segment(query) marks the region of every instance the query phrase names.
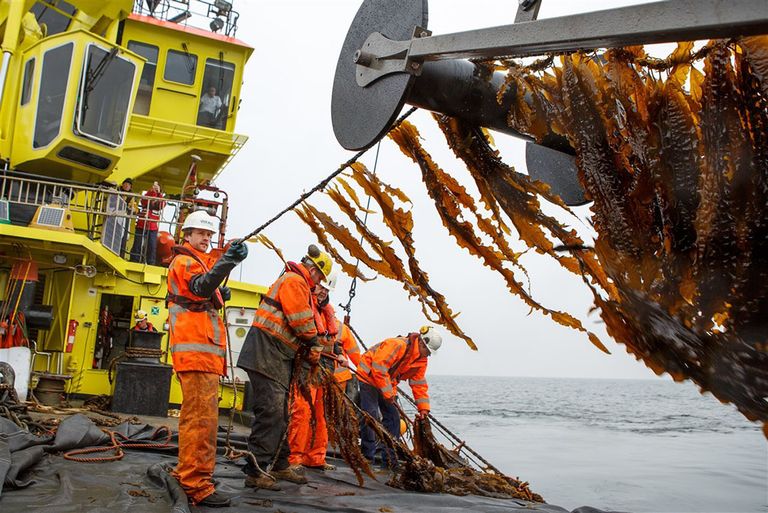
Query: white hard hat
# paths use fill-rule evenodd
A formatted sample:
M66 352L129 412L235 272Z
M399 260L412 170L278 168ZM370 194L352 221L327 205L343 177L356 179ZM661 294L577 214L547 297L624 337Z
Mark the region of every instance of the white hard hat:
M442 344L442 338L435 328L430 326L425 326L421 328L419 333L422 340L427 347L431 355L435 354Z
M337 283L338 277L338 273L336 269L333 269L325 279L321 282L321 286L326 289L329 293L334 291Z
M210 215L204 210L198 210L188 215L184 221L182 228L182 231L195 228L214 232L218 231L218 219Z

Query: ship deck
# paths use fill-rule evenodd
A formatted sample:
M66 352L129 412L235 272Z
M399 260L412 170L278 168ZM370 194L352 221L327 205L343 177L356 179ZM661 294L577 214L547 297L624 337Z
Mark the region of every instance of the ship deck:
M278 492L245 488L241 465L219 456L214 476L219 491L232 498L232 507L225 509L213 509L189 506L178 485L164 470L175 464L176 457L173 451L126 450L122 460L102 463L87 463L68 461L61 456L61 448L94 445L88 440L100 435L100 429L83 415L65 417L60 426L56 439L45 442L19 430L6 419L0 418L0 471L4 460L3 440L9 441L11 461L34 457L34 453L44 451L45 455L16 478L15 486L5 486L0 497L0 506L4 512L57 513L80 512L182 513L204 511L295 513L326 511L335 512L513 512L568 513L565 509L553 505L532 503L520 500L488 498L471 495L460 497L451 495L408 492L386 486L388 472L378 473L376 481L367 477L363 486L359 486L352 471L343 461L332 458L327 460L338 467L333 471L306 470L309 484L302 486L280 481L282 490ZM155 429L150 426L166 425L174 429L178 422L176 418L141 417L142 424L112 428L138 440ZM237 424L232 435L233 445L243 447L249 429ZM590 507L573 511L577 513L598 512ZM221 425L226 425L226 418L222 417ZM101 456L112 454L107 452L94 455ZM27 449L17 449L28 444Z

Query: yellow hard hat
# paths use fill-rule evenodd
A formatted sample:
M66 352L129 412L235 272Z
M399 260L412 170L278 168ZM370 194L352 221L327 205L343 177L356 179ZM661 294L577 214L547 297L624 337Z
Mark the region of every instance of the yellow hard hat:
M312 244L308 247L307 257L321 272L326 278L329 276L333 267L333 262L329 254L321 250L316 245Z
M142 310L137 310L135 315L135 319L136 321L145 320L147 319L147 312Z

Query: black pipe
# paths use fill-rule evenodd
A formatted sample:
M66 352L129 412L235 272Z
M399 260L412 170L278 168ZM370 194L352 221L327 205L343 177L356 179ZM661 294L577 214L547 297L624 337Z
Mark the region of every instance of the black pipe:
M516 86L512 82L502 97L502 102L497 102L497 94L505 82L505 73L493 72L484 67L465 60L425 61L421 75L417 77L406 101L410 105L458 118L468 123L484 127L532 142L533 138L514 129L507 122L507 116L516 100ZM576 153L564 137L551 133L546 135L542 144L552 149L572 155Z

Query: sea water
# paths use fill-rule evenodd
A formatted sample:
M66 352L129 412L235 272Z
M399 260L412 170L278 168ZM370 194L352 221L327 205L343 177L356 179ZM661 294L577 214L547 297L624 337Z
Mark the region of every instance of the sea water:
M730 405L723 405L709 394L701 395L692 383L675 383L665 379L647 380L557 379L537 378L429 376L432 409L437 418L491 463L507 474L528 481L532 490L542 495L547 502L571 509L584 505L620 511L669 513L688 512L768 512L768 444L758 424L749 422Z

